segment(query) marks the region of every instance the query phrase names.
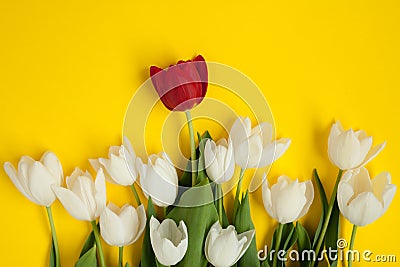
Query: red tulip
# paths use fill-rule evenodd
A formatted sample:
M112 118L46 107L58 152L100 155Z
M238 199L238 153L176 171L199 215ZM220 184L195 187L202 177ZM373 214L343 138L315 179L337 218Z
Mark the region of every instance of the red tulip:
M169 110L178 111L185 111L191 109L202 101L207 91L208 81L208 77L207 66L204 59L200 54L192 60L184 61L180 60L176 65L172 65L165 69L160 68L155 66L151 66L150 71L151 79L154 86L163 103Z

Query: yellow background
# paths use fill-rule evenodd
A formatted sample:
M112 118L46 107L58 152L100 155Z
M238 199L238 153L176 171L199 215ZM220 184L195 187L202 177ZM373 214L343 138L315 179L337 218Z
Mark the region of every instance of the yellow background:
M387 147L368 167L374 175L382 171L391 171L394 183L400 184L400 120L399 90L400 52L400 1L199 1L191 3L187 1L37 1L3 0L0 4L0 111L1 117L0 162L10 161L16 165L21 155L30 155L38 159L45 150L53 150L61 159L66 176L70 174L75 166L89 169L88 158L106 156L109 146L120 144L125 110L136 88L147 79L149 66L153 64L164 66L200 53L208 60L231 65L251 77L264 93L274 113L278 136L290 137L293 141L290 149L271 169L270 180L283 173L303 179L310 179L312 168L317 167L329 194L337 171L327 159L327 138L332 121L339 119L346 127L362 128L374 137L375 144L387 139ZM0 266L47 266L50 240L49 229L44 209L29 202L19 193L2 170L0 176ZM397 240L400 236L400 198L397 194L386 214L372 225L359 229L356 247L361 250L368 249L377 254L396 254L400 262L400 247ZM63 266L73 266L90 227L88 223L74 220L57 201L53 210L60 241ZM258 190L251 198L259 248L269 243L274 224L262 207L261 195ZM108 185L108 198L119 204L133 200L128 189ZM315 230L320 207L317 199L310 212L302 221L311 232ZM140 242L126 249L125 259L138 266L140 246ZM109 264L116 264L117 249L105 246ZM356 263L355 266L397 266L397 264ZM346 223L343 237L349 239L350 225Z

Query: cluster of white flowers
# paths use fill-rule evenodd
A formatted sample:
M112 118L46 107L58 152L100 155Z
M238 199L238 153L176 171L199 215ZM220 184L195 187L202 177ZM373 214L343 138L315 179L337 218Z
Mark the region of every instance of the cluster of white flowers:
M124 186L132 186L138 180L145 196L150 196L155 204L161 207L167 207L175 202L178 192L178 177L177 172L166 154L150 155L146 164L136 155L129 140L125 137L123 145L110 147L109 157L89 161L97 172L95 181L90 173L76 168L70 176L66 177L66 187L63 187L63 171L59 160L53 152L46 152L39 162L27 156L23 156L18 165L18 172L10 162L4 164L5 171L22 194L34 203L48 207L58 198L68 212L78 220L94 222L99 218L101 235L108 244L120 247L129 245L138 240L145 228L147 219L144 206L139 203L137 209L126 203L121 209L112 203L106 204L106 180ZM332 127L329 138L328 147L329 159L340 169L346 171L338 186L337 197L339 208L343 215L355 225L362 226L370 223L378 218L386 211L394 196L396 188L391 182L390 173L381 173L371 181L369 173L363 166L375 157L384 147L385 143L371 149L372 137L367 137L364 131L344 130L338 121ZM217 142L208 139L204 147L204 159L207 176L217 184L225 183L233 177L236 163L242 170L267 166L283 155L290 145L290 139L285 138L273 140L273 129L271 124L264 122L251 129L251 119L239 117L234 123L230 131L228 140L222 139ZM294 222L306 214L314 198L314 190L311 180L300 182L283 175L279 177L277 183L270 187L265 174L262 190L264 206L269 215L282 224ZM250 245L254 235L254 230L238 234L232 224L223 229L218 221L212 225L205 241L204 252L208 261L218 267L232 266L240 259ZM180 221L178 225L172 219L164 219L161 223L153 216L149 222L151 243L158 262L167 266L177 264L185 255L189 240L187 227L184 221Z

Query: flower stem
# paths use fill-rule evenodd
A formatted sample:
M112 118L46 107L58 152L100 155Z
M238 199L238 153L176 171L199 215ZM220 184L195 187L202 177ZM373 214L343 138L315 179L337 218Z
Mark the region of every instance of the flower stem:
M235 220L237 212L239 202L239 198L242 184L243 177L244 175L245 169L241 168L239 179L237 187L236 192L234 203L233 218L233 222L235 222Z
M351 238L349 249L350 253L347 254L352 256L350 256L349 260L348 258L348 267L352 267L353 259L354 254L352 253L354 246L355 239L357 230L357 226L355 225L353 225L352 233Z
M123 267L123 251L124 247L122 246L120 247L119 248L119 256L118 267Z
M275 249L273 263L273 267L277 267L278 255L277 257L278 253L279 250L282 237L283 229L283 224L280 223L279 222L277 231L278 229L277 237L275 245Z
M185 112L188 124L190 141L191 153L191 167L192 177L192 186L195 186L197 177L196 158L196 149L195 142L194 129L191 115L190 110L185 111Z
M55 257L56 263L56 267L60 267L60 255L58 241L55 227L52 213L51 206L47 206L49 207L46 207L47 212L50 225L51 229L52 239L52 241L54 245Z
M141 204L141 202L139 196L135 187L133 183L131 186L130 186L136 201L137 205L140 206Z
M318 257L322 244L325 238L326 231L328 227L335 200L337 196L337 191L339 183L343 173L343 170L339 169L333 192L332 193L328 207L327 212L325 216L324 223L320 233L316 247L315 252L316 257ZM309 266L314 266L315 258L312 262L313 263Z
M97 250L100 263L100 267L105 267L105 261L102 247L100 237L99 230L97 226L97 224L95 220L94 219L91 223L93 230L94 235L97 247Z
M219 220L221 227L223 224L223 194L222 185L220 184L218 184L217 187L219 197L218 202L218 208Z

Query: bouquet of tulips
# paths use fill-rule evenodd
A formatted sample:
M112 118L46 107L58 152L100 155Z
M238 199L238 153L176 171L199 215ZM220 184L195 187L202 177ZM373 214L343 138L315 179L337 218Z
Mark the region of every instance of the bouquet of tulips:
M116 265L105 260L101 240L110 245L119 247L118 267L131 266L123 258L124 247L136 242L144 234L142 249L140 266L144 267L157 266L228 267L287 266L286 256L295 250L300 256L307 252L308 257L298 258L301 266L315 267L322 261L329 261L330 266L337 266L338 259L327 256L327 251L337 251L337 241L339 237L339 219L340 213L354 225L350 246L352 251L357 228L371 223L383 215L391 203L396 190L389 173L382 173L371 180L368 170L364 166L384 148L385 142L372 148L372 139L363 131L344 130L339 122L333 123L328 142L328 153L330 161L338 167L338 174L332 195L328 198L317 172L313 171L313 180L318 189L322 209L318 229L310 236L298 220L307 213L314 199L314 188L312 180L300 182L283 175L279 177L274 185L270 186L266 173L262 179L262 197L266 212L278 222L270 245L271 251L260 253L256 246L255 237L256 231L250 215L249 191L241 186L246 170L268 166L283 155L291 143L290 139L273 140L273 126L266 121L253 127L249 117L238 117L232 125L227 139L213 140L209 131L195 135L190 111L201 103L206 94L208 86L208 68L203 56L197 56L193 60L182 61L165 69L152 66L150 70L151 81L165 107L174 112L184 112L187 118L190 140L190 158L185 172L180 176L166 153L149 155L146 163L137 156L129 139L125 137L121 146L111 146L108 158L90 159L91 164L96 172L95 180L90 172L76 168L71 175L66 177L66 187L64 187L62 166L54 153L47 151L38 162L28 156L23 156L19 162L17 171L9 161L4 164L4 169L18 190L31 201L46 208L51 228L52 238L50 254L50 266L60 267L60 254L51 207L56 198L75 219L89 222L93 229L83 246L81 254L77 256L76 267ZM106 200L106 181L131 188L136 202L119 207ZM222 184L237 179L233 210L226 210L223 199L224 194ZM147 199L147 211L141 202L137 189L139 185ZM155 211L161 207L165 214L159 217ZM348 266L352 266L352 260L348 259Z

